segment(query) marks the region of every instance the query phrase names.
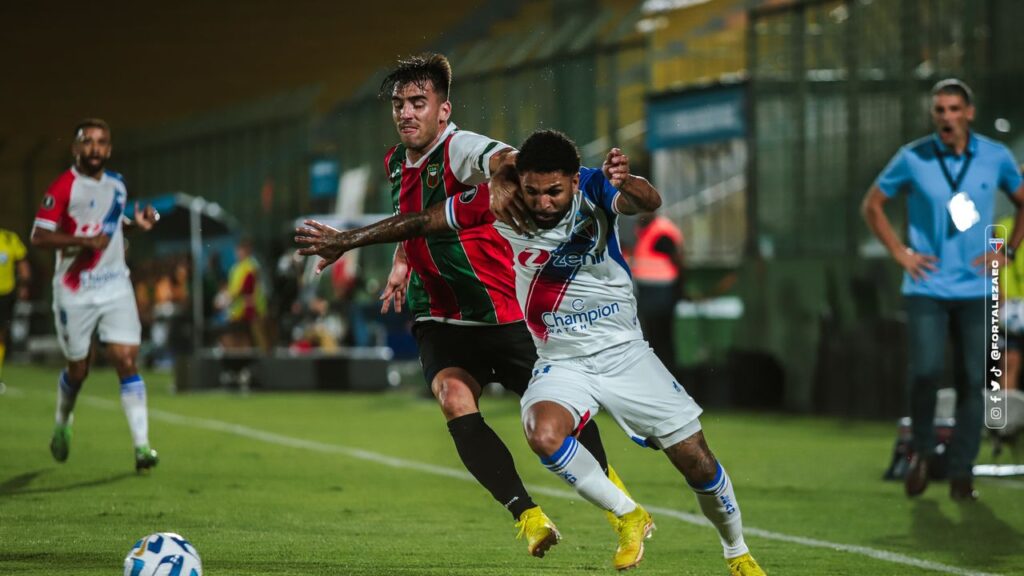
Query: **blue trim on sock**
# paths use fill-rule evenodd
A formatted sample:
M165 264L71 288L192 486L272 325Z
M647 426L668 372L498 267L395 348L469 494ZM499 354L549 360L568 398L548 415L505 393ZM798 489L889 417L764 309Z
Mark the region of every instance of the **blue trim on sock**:
M73 396L77 394L81 388L82 383L71 380L66 370L62 370L58 379L58 385L63 392Z
M708 493L716 491L720 486L723 481L725 474L724 468L722 466L719 461L717 464L717 469L715 477L712 481L702 486L698 486L694 485L688 481L688 483L693 490L701 492L708 492Z
M122 395L139 394L145 394L145 384L140 375L136 374L136 375L126 377L121 379L121 383L120 387Z
M545 466L550 470L557 473L565 469L568 465L575 457L579 449L580 444L571 436L572 444L569 450L556 462Z
M560 448L552 455L546 458L542 457L541 461L545 466L550 468L555 467L560 467L564 464L563 460L570 460L575 454L576 448L578 448L578 442L571 436L567 436Z

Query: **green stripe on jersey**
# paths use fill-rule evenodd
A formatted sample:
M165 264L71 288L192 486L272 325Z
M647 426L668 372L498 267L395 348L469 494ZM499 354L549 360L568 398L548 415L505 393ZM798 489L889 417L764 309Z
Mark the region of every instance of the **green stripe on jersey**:
M496 312L486 287L475 274L458 234L453 231L426 237L426 243L432 259L442 278L454 293L463 320L493 323L497 322ZM421 178L423 205L424 210L436 203L445 201L447 197L443 169L440 178L432 175L428 165ZM437 160L443 160L443 149L441 155Z
M406 297L407 308L415 317L430 316L429 296L423 286L422 280L417 272L411 271Z

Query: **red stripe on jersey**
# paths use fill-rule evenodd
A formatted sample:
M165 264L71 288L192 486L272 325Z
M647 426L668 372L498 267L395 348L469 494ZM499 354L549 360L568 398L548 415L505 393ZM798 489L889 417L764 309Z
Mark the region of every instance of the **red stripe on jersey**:
M69 168L59 176L50 186L45 193L42 204L36 214L36 219L55 223L57 231L74 234L76 230L77 225L69 215L67 210L70 200L71 192L75 179L75 173Z
M80 286L82 272L93 269L97 264L102 256L103 251L84 249L78 255L62 278L62 283L68 288L73 291L77 291Z
M421 267L425 269L420 278L430 298L431 316L455 319L461 319L461 312L454 291L441 278L440 272L433 260L425 238L420 237L404 241L403 246L410 264L416 263L412 268ZM403 163L401 179L400 213L421 212L423 203L421 174L423 168L410 168Z
M542 341L546 341L548 337L548 330L543 321L543 314L557 311L568 287L574 277L578 267L563 267L555 266L553 258L535 274L528 291L526 305L526 319L528 327L535 336Z
M475 274L484 286L494 307L497 323L502 324L522 320L522 312L516 300L515 289L515 276L513 266L513 251L507 240L503 237L490 225L457 231L463 249ZM451 137L445 143L445 174L446 193L448 197L457 196L472 187L458 181L450 167L449 148ZM486 184L479 184L477 195L489 198Z
M385 156L384 163L384 167L385 175L391 180L390 163L393 156L399 145L395 145L389 149Z

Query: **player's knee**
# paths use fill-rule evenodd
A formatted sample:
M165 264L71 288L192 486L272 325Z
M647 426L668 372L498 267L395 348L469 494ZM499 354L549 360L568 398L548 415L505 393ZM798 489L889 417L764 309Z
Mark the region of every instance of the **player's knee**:
M543 457L547 457L556 453L565 441L567 435L551 419L535 418L528 420L525 426L525 431L528 443L536 454Z
M472 378L462 370L446 370L439 373L433 380L431 385L432 391L447 419L455 418L478 411L476 395L471 382Z
M117 347L111 350L111 356L117 372L122 377L135 374L137 372L136 361L136 356L135 349L131 347Z
M69 362L67 368L67 372L70 379L75 382L83 382L87 377L89 373L89 364L87 359L81 361Z

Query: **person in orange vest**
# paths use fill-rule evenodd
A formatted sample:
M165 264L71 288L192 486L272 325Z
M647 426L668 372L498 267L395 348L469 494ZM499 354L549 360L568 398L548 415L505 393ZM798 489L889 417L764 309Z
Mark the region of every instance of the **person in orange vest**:
M646 213L639 216L637 222L637 239L632 260L632 272L635 283L639 320L643 331L659 359L671 370L675 369L674 323L676 301L684 296L684 281L683 234L669 219L654 213Z

